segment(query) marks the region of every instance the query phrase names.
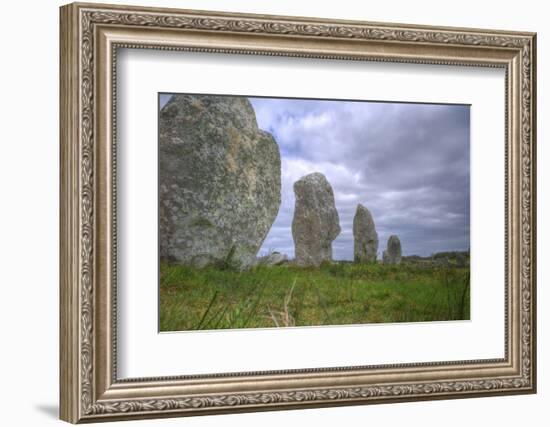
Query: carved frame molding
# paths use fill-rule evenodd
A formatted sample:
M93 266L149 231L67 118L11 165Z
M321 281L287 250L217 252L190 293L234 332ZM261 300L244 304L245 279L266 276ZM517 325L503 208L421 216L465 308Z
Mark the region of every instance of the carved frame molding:
M61 7L61 297L61 419L76 422L319 406L463 397L507 393L532 393L536 390L535 291L536 206L535 159L535 34L314 19L85 4L73 4ZM116 379L116 188L113 178L116 168L114 141L116 125L116 49L122 47L291 56L339 59L504 67L507 73L506 214L506 357L501 360L482 360L371 367L353 367L219 375L188 378L149 378L121 381ZM196 383L211 386L210 392L196 392Z

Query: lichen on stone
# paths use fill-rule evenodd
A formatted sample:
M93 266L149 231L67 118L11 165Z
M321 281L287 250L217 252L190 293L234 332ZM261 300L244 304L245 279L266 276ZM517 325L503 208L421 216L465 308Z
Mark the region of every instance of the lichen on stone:
M271 134L258 128L254 111L249 101L245 97L175 94L161 110L159 120L159 209L160 257L173 262L198 266L212 265L226 261L231 252L231 264L240 269L248 268L255 263L257 253L276 217L281 201L281 163L278 145Z

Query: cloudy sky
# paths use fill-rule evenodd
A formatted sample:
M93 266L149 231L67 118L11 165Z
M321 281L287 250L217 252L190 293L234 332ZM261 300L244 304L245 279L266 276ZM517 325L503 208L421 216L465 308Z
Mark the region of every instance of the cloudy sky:
M353 259L353 244L352 223L357 204L361 203L371 211L379 237L379 255L384 250L389 235L396 234L400 238L404 255L416 254L426 256L439 251L468 250L470 229L470 158L469 154L470 106L425 104L261 98L249 98L255 110L259 127L271 133L280 147L282 166L282 202L279 213L260 251L276 250L294 257L294 247L291 231L294 202L293 183L301 177L312 172L320 172L325 175L333 188L342 231L333 243L333 258L338 259Z

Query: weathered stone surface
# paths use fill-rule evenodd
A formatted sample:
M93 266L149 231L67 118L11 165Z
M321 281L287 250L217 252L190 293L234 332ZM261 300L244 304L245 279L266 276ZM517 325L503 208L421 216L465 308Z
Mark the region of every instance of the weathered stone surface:
M243 269L255 264L257 253L278 212L281 200L281 164L278 145L270 134L258 128L254 111L248 99L239 97L196 95L174 95L160 112L159 177L160 255L163 259L199 267L222 262Z
M318 266L324 261L332 261L332 242L340 232L339 217L335 205L333 190L323 174L316 172L303 177L294 184L295 199L295 208L292 226L292 233L295 245L295 260L298 265L305 266L309 265Z
M355 262L364 263L376 262L379 242L373 218L369 210L361 204L358 204L356 210L353 222L354 248L354 258Z
M287 255L282 253L277 252L273 252L269 254L258 258L257 263L259 265L264 265L269 266L280 265L285 263L289 261Z
M383 264L400 264L402 256L401 253L401 244L399 238L395 235L391 235L388 240L387 244L387 248L383 254Z

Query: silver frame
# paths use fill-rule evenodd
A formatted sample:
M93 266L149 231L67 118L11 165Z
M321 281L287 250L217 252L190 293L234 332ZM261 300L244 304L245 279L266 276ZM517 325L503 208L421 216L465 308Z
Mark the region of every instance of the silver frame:
M536 279L535 86L536 35L532 33L344 21L76 3L61 7L61 30L60 133L61 137L60 346L61 418L72 423L82 422L296 408L527 393L536 391ZM117 379L116 368L116 55L118 48L183 50L232 54L271 55L351 60L498 67L506 69L506 127L505 222L506 262L505 355L502 359L373 366L363 366L155 378Z

